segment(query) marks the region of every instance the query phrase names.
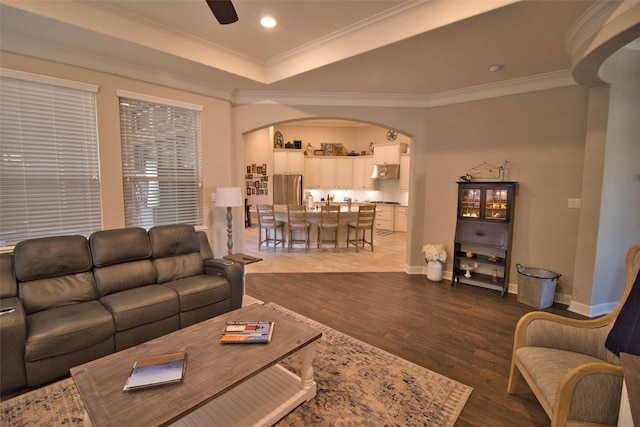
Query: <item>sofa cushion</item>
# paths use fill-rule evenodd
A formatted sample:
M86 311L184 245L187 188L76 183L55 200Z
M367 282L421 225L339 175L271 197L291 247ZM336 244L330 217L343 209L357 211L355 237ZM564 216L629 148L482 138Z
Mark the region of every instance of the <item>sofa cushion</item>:
M41 311L88 301L97 300L97 294L93 275L90 271L58 277L46 278L19 283L19 295L23 303L26 314L32 314Z
M133 261L102 267L96 267L94 270L95 281L99 296L101 297L125 290L156 283L156 271L151 260L145 260Z
M100 302L106 306L112 314L114 319L116 331L123 331L141 325L150 323L179 314L179 301L176 292L169 288L158 285L148 285L115 293L101 298Z
M198 275L164 283L163 285L172 288L178 293L180 302L180 310L183 312L219 302L230 298L231 294L231 287L228 281L221 276Z
M62 307L54 308L28 316L29 335L27 341L25 351L25 361L31 362L46 358L74 352L104 341L115 334L113 319L110 313L96 300Z
M22 282L45 278L62 276L89 271L92 267L92 260L87 239L82 236L59 236L27 240L20 242L14 247L14 270L16 278Z
M194 226L178 224L179 225L164 225L151 228L148 233L152 249L152 258L156 258L174 257L172 256L194 253L198 253L200 245Z
M142 228L133 227L119 229L98 231L92 234L89 239L94 265L98 267L103 267L120 263L150 258L151 254L151 248L146 230Z
M200 275L204 273L204 263L199 253L188 254L157 259L153 260L156 270L156 282L161 284L170 281L188 277L196 275Z
M535 347L523 347L516 350L516 356L518 360L524 367L524 371L529 373L536 385L541 391L549 406L553 408L555 400L555 396L558 384L564 375L570 370L587 363L603 363L604 361L595 357L579 353L551 348Z

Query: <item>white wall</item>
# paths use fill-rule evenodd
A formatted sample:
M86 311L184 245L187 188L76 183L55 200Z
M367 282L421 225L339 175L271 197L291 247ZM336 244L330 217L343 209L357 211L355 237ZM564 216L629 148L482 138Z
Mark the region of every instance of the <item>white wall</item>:
M604 173L598 235L598 248L596 257L593 292L590 304L596 307L619 299L624 288L625 278L622 270L627 249L636 242L640 241L640 60L640 51L624 48L616 52L605 61L600 70L601 77L611 85L610 91L609 116L606 136L607 140L604 161Z

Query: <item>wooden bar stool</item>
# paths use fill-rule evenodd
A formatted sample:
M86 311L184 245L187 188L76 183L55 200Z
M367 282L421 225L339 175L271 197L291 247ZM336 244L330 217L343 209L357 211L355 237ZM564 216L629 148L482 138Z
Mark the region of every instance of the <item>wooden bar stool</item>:
M373 253L373 227L375 219L375 214L376 206L372 204L373 205L363 205L359 206L357 221L347 222L347 249L350 243L355 245L357 253L360 244L363 248L365 244L369 244ZM352 229L355 231L355 235L354 239L350 239L350 233ZM366 231L369 230L370 236L370 240L366 240Z
M284 248L284 222L276 220L275 213L273 205L265 205L259 204L257 206L259 229L259 238L258 249L261 250L262 243L268 247L269 243L272 241L274 253L276 250L276 245L281 244ZM281 232L279 239L277 236L277 232L279 228ZM262 240L262 233L263 229L265 233L264 240ZM270 238L270 230L274 234Z
M338 229L340 213L340 206L329 206L323 205L321 208L321 212L320 221L318 225L318 229L317 246L322 253L324 243L334 243L334 251L338 251ZM325 231L333 235L333 238L327 238L325 235Z
M306 207L301 205L288 205L288 251L290 252L293 244L305 244L305 252L308 252L309 248L309 234L310 224L307 220ZM295 239L294 233L303 233L303 239Z

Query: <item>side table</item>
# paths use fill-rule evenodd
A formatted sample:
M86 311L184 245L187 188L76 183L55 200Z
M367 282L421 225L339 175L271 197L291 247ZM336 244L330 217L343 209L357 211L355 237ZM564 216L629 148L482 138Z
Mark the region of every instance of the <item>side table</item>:
M243 271L243 296L246 295L246 266L253 263L258 262L263 260L263 258L254 257L243 253L236 253L228 255L222 257L229 260L234 261L242 265Z

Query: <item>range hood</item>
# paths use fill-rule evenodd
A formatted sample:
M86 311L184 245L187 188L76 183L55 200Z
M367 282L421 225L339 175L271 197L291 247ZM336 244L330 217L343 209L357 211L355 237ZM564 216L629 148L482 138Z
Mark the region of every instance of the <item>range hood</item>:
M374 165L373 172L371 178L374 179L399 179L399 172L400 164L390 164L384 163L386 164L378 164Z

